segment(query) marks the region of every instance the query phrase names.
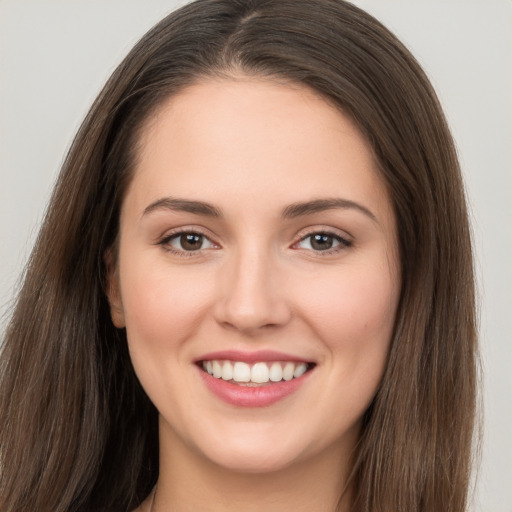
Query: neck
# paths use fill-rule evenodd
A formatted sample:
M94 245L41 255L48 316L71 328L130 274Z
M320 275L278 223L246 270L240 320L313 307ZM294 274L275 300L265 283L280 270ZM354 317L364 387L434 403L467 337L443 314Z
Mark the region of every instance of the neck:
M265 510L267 512L298 512L315 510L317 512L346 512L350 510L350 487L343 493L349 468L349 456L331 448L327 452L272 472L239 472L222 467L196 453L179 443L167 443L161 438L160 473L157 490L153 505L153 512L164 512L170 510L181 512L200 510L231 512L242 510L249 512Z

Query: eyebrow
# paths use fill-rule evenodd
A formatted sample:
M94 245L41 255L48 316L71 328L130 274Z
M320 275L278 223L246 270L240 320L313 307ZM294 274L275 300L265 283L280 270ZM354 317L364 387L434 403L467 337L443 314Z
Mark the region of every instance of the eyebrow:
M185 212L205 216L217 218L222 217L222 212L214 206L208 203L200 201L166 197L158 200L146 207L143 213L143 216L158 210L167 210Z
M354 209L362 213L375 222L377 222L376 216L366 207L356 202L350 200L339 198L329 198L325 199L319 199L303 202L294 203L288 206L283 210L282 217L289 219L312 214L328 210L337 209Z
M281 215L285 219L291 219L334 209L354 209L362 213L377 223L377 217L366 207L356 202L350 200L339 198L325 198L302 202L293 203L284 208ZM167 210L190 213L209 217L218 218L223 217L222 211L216 207L209 203L201 201L168 197L156 200L144 209L143 216L158 210Z

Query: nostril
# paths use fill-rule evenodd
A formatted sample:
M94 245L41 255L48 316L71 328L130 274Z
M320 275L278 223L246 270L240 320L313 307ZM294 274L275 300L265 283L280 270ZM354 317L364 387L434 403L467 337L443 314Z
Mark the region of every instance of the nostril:
M251 309L247 308L238 308L228 304L219 307L216 313L216 317L219 324L224 328L249 334L253 332L267 331L273 329L286 325L291 317L289 310L281 305L276 305L275 307Z

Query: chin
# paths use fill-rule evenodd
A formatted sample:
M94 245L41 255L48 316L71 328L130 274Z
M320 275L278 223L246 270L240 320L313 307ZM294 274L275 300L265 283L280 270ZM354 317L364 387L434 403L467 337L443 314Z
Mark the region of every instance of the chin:
M273 473L285 470L298 462L298 457L294 454L278 452L272 449L271 453L265 453L259 450L250 450L247 446L240 450L229 450L225 448L217 453L213 453L209 454L209 459L215 464L230 472L253 474L264 474Z

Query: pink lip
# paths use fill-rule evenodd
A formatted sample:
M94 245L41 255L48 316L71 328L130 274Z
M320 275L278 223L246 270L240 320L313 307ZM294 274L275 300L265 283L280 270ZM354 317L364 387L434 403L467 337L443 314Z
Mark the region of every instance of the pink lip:
M305 373L296 379L289 380L261 386L241 386L213 377L208 373L198 368L200 374L203 381L211 392L226 403L240 407L264 407L276 403L299 389L309 376L311 371Z
M223 401L229 404L240 407L262 407L269 406L283 399L299 389L302 384L307 380L312 370L306 372L301 377L295 378L289 381L283 381L266 385L256 386L244 386L231 383L222 379L216 378L199 368L198 365L198 370L203 381L211 392ZM224 357L220 359L230 359Z
M299 389L302 384L306 381L311 373L311 369L300 377L287 381L258 386L246 386L234 384L225 380L216 378L204 371L199 363L203 361L220 360L239 361L248 363L280 361L286 362L309 363L313 361L282 352L268 350L252 351L225 350L212 352L203 355L195 360L198 370L203 381L211 392L223 401L229 404L240 407L263 407L271 405L279 401Z
M248 352L233 350L227 350L223 351L218 351L205 354L195 360L196 363L201 361L214 360L220 360L239 361L249 363L277 361L304 362L312 362L303 358L281 352L265 350L266 351L256 351Z

